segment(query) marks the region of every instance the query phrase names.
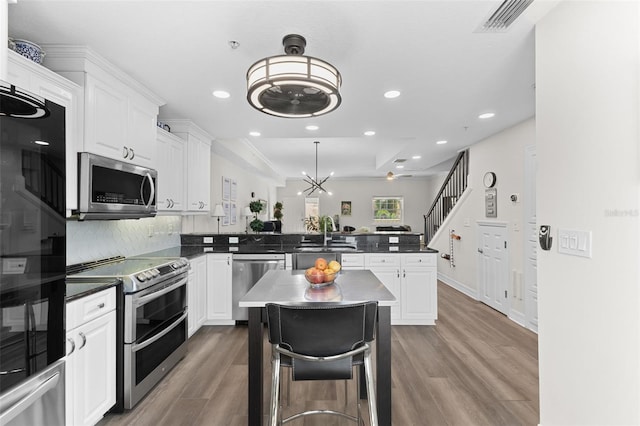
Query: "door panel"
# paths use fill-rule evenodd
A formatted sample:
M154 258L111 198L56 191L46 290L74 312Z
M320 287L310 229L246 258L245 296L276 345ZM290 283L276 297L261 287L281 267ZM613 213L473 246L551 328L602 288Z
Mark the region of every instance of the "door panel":
M481 224L478 228L479 235L478 238L479 246L478 250L479 256L479 264L478 275L480 295L480 300L484 303L493 308L506 315L508 312L508 297L507 299L508 271L507 227L501 224L493 225Z

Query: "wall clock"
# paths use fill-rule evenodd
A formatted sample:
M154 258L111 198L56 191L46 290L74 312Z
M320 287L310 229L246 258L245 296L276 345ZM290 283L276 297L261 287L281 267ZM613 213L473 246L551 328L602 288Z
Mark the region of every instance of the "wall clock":
M483 183L486 188L491 188L495 186L496 182L496 174L493 172L486 172L483 178Z

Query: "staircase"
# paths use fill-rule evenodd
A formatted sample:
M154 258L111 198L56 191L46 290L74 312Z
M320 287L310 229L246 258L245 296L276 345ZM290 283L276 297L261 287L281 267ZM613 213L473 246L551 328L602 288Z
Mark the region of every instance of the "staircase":
M447 216L461 196L467 186L468 166L469 162L468 150L460 152L434 200L428 212L424 217L425 224L424 227L425 245L430 242Z

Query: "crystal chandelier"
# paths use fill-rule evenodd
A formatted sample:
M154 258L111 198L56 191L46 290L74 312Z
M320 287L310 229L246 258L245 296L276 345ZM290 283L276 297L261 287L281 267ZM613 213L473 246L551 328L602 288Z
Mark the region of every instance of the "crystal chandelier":
M339 91L341 84L341 75L335 67L323 60L303 55L306 44L305 37L291 33L283 38L285 55L273 56L262 59L252 65L247 72L247 101L256 109L267 114L287 118L302 118L323 115L336 109L341 104L341 97Z

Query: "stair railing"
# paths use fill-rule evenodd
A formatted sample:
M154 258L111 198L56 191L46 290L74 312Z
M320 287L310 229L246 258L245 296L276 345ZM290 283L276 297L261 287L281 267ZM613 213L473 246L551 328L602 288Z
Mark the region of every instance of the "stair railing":
M424 228L425 244L429 243L466 188L467 187L468 165L469 161L468 150L465 150L459 153L449 173L445 179L430 208L424 218L425 223Z

